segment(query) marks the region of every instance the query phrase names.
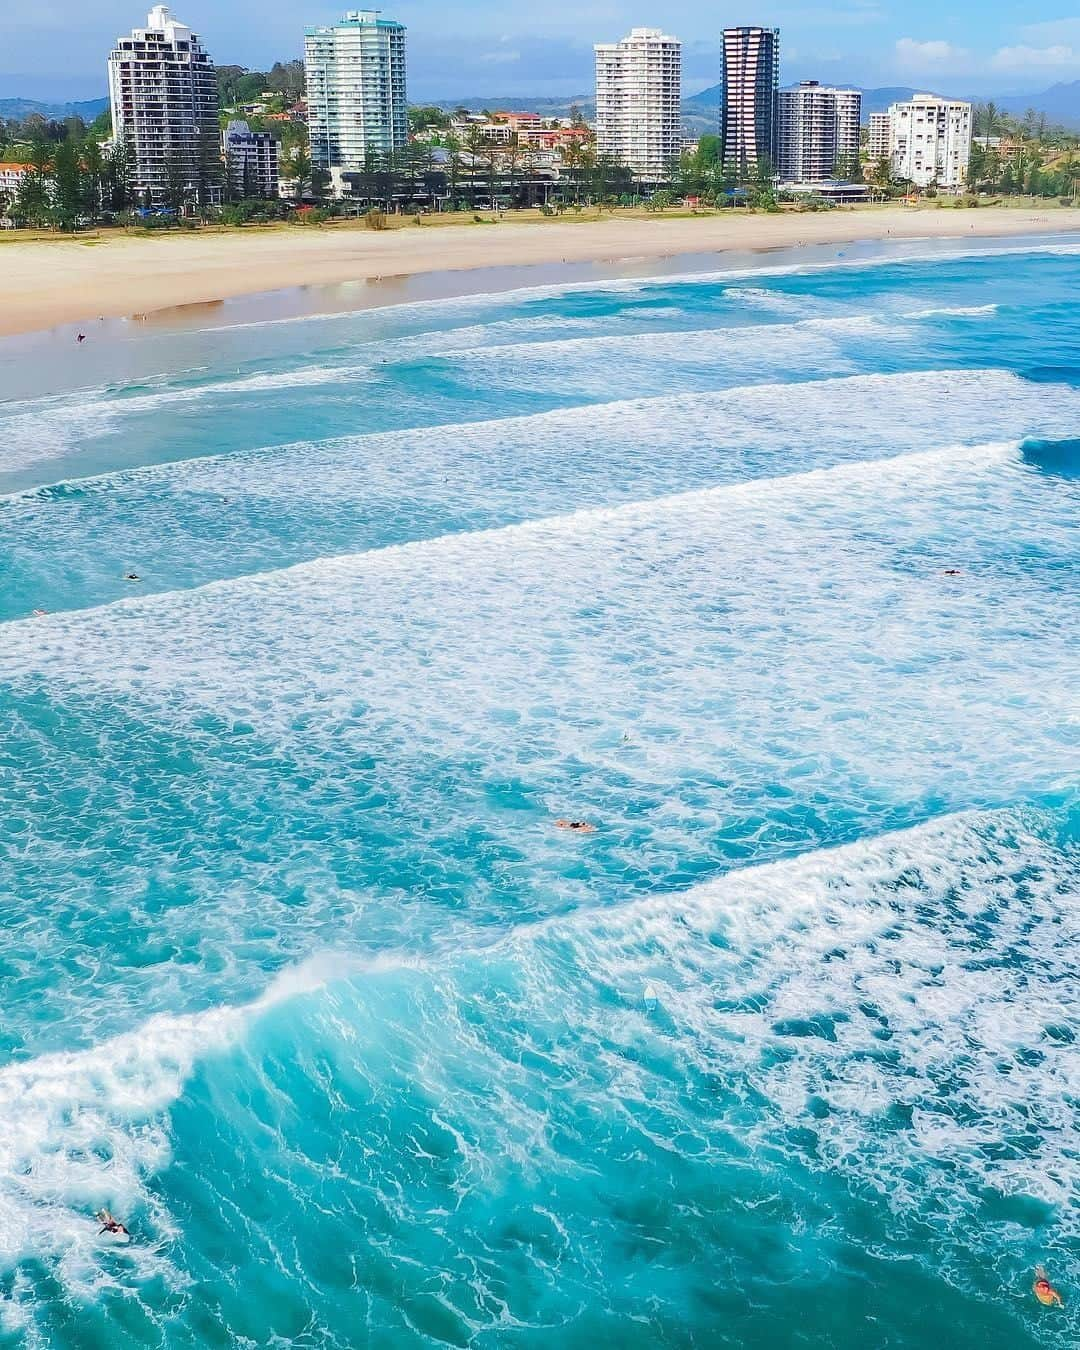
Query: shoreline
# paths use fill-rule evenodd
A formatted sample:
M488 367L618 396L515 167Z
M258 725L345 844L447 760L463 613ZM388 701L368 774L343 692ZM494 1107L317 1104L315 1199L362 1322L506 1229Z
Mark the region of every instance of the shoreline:
M230 301L258 297L272 313L288 294L305 291L302 313L333 312L332 288L362 282L364 295L348 299L352 307L398 303L414 278L574 264L598 264L654 270L657 262L679 256L749 254L813 246L911 240L984 239L1037 234L1080 233L1080 209L1054 207L1039 216L1019 208L872 208L823 213L657 217L610 216L568 220L505 219L498 224L443 225L375 232L357 226L276 230L36 240L0 241L0 338L36 333L100 319L164 319L214 309Z

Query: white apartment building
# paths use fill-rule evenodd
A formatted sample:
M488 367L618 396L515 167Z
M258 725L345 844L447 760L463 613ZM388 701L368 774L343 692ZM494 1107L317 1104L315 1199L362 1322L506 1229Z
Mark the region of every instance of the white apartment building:
M654 182L668 179L682 149L681 100L681 41L656 28L634 28L620 43L595 45L596 79L596 142L598 155L615 158L630 168L636 179Z
M279 147L274 137L268 133L253 132L245 120L230 120L223 135L223 146L229 187L234 195L247 198L276 198L279 194Z
M723 35L722 162L731 171L741 175L753 173L763 160L775 167L777 152L777 98L779 83L779 30L756 27L725 28Z
M777 169L780 182L810 184L857 176L860 145L861 96L860 90L824 86L816 81L806 81L778 93Z
M151 203L180 192L206 203L220 201L222 179L217 80L213 62L189 27L172 17L167 6L158 4L150 11L146 27L119 39L108 60L110 98L115 138L125 144L129 158L129 183L136 195Z
M0 195L13 200L17 193L23 178L29 170L29 166L18 162L0 162Z
M937 186L947 191L959 191L966 185L972 133L972 107L970 103L943 99L929 94L919 94L907 102L893 104L890 109L890 137L892 170L895 177L910 181L919 187Z
M408 137L406 83L406 29L402 24L381 18L378 10L348 11L337 24L305 30L305 62L311 159L314 165L329 171L335 195L350 191L349 175L361 172L370 153L382 156L405 149Z
M875 165L883 158L889 158L891 154L891 115L887 113L872 113L869 118L868 135L868 154L871 164Z

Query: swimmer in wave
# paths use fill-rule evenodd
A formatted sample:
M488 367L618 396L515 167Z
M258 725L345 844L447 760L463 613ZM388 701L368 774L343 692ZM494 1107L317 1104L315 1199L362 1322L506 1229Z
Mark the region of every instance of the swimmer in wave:
M1064 1307L1062 1295L1050 1283L1045 1269L1041 1266L1037 1266L1035 1270L1035 1277L1032 1288L1035 1297L1043 1305L1049 1307L1055 1306Z
M586 821L578 820L558 819L555 824L557 828L579 833L591 833L596 831L596 826Z

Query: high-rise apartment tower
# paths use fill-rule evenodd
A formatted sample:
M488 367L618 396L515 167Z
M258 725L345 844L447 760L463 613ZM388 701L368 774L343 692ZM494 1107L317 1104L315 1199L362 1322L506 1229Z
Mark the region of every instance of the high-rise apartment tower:
M137 197L147 204L191 198L206 204L220 201L223 172L218 112L219 104L216 74L213 62L192 30L172 17L167 6L158 4L149 12L146 27L119 39L108 60L109 83L114 135L127 149L130 185Z
M777 98L779 83L779 30L756 27L736 27L723 30L723 84L721 130L723 163L727 169L741 175L752 175L764 166L775 167L777 152Z
M305 61L311 158L314 165L329 172L336 194L350 190L349 175L362 171L370 154L382 157L405 148L408 136L406 82L406 29L402 24L381 18L378 10L349 11L337 24L305 30Z
M859 172L861 94L859 90L828 87L816 81L804 81L799 85L779 91L778 98L777 168L781 183L818 183L837 178L854 178Z
M619 43L596 45L596 130L598 155L614 157L629 167L637 178L649 182L667 178L682 149L681 108L681 42L658 29L636 28Z

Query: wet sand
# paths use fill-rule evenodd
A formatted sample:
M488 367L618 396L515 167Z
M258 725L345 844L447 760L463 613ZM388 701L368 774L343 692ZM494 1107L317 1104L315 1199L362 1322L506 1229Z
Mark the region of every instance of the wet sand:
M150 317L163 311L197 318L236 296L259 296L260 317L297 312L296 288L313 287L302 305L306 313L339 306L332 289L346 283L378 283L359 303L391 303L417 291L408 281L417 276L582 263L636 264L686 254L723 254L875 240L982 238L1080 230L1080 210L1058 208L1039 213L1019 208L924 209L875 208L816 214L742 214L696 217L609 216L585 219L506 218L498 224L432 225L375 232L356 226L173 234L0 242L0 336L25 333L104 318Z

